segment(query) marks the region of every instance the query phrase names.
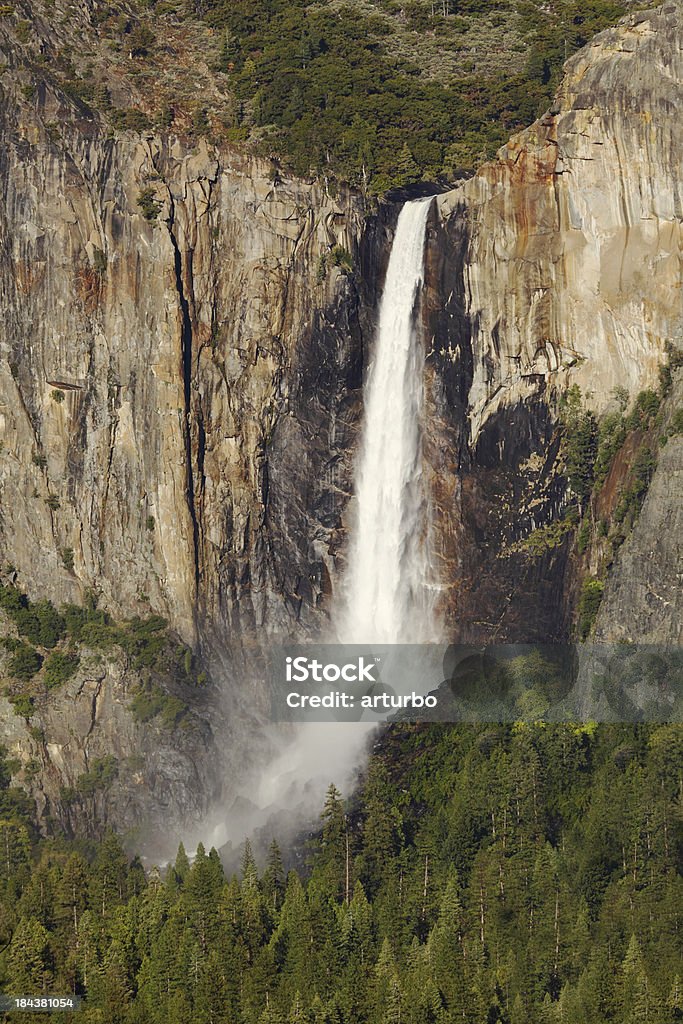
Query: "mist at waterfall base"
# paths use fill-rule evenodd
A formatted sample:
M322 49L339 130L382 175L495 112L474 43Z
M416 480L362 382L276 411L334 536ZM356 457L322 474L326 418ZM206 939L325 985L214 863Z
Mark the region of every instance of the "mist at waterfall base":
M383 291L373 356L364 387L364 416L355 475L354 497L350 503L348 563L341 591L332 608L330 634L334 643L375 645L430 644L440 639L434 601L439 588L431 577L428 510L422 467L422 436L424 351L417 325L424 266L425 233L431 198L405 203L398 218ZM221 848L227 862L247 834L263 848L274 834L285 845L317 820L328 785L332 782L345 794L353 788L377 727L376 720L297 724L288 731L268 729L277 753L242 787L232 807L224 810L203 840ZM405 668L414 673L415 665L403 666L399 656L388 674L396 676Z

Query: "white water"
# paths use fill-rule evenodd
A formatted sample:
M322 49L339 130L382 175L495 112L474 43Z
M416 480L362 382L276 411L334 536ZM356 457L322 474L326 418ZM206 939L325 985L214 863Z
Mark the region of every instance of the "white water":
M415 315L423 278L425 235L430 199L405 204L398 219L381 303L374 356L365 385L364 421L355 482L355 508L343 594L335 609L332 626L339 642L358 644L426 643L439 640L430 575L427 508L423 477L421 426L424 396L424 350ZM354 723L314 722L302 724L238 794L238 806L204 824L202 837L219 846L228 840L236 842L284 814L294 830L318 813L330 780L345 790L352 787L375 725L368 720ZM386 668L396 689L401 666L395 662ZM415 664L405 664L408 680L413 681ZM419 668L427 675L424 657L418 657ZM282 837L283 821L272 827Z
M336 622L339 641L347 643L420 643L435 639L434 614L427 540L426 505L423 482L421 431L424 355L415 315L423 274L426 225L431 199L406 203L399 216L382 297L374 357L365 386L365 416L356 475L355 508L342 606Z

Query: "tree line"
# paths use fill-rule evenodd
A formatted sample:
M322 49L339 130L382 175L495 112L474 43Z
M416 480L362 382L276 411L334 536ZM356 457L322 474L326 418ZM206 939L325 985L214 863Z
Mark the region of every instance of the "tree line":
M239 874L227 877L217 851L199 847L191 861L182 847L168 869L145 871L138 858L129 859L113 833L94 846L35 836L26 797L11 787L6 766L0 776L0 991L16 994L77 992L85 1001L77 1015L55 1014L55 1020L128 1024L538 1024L670 1024L683 1019L681 967L681 810L683 734L678 726L399 726L386 731L356 795L348 802L330 785L318 831L309 838L307 868L287 872L275 840L260 870L247 843Z

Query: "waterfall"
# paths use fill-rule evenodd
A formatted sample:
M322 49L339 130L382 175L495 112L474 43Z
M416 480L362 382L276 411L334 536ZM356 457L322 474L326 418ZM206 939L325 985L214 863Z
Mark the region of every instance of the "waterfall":
M420 643L434 639L432 588L429 584L426 505L423 482L421 431L424 355L415 314L423 277L425 233L431 199L405 203L398 220L381 301L375 351L365 385L365 415L355 477L355 507L341 610L337 618L339 640L348 643Z
M430 575L427 504L422 469L422 438L424 351L416 314L423 274L425 234L430 199L407 203L399 215L381 303L373 358L365 384L365 414L355 476L353 520L343 592L332 615L336 641L382 649L381 680L399 694L414 688L418 680L424 693L439 685L442 678L443 652L438 648L432 660L424 647L387 654L382 645L427 643L439 640ZM285 740L279 752L244 785L236 806L226 815L222 808L213 825L212 843L239 842L244 834L268 825L268 835L273 834L272 820L279 813L277 832L300 828L322 801L331 778L344 789L353 785L377 719L370 715L359 721L313 721L301 723Z

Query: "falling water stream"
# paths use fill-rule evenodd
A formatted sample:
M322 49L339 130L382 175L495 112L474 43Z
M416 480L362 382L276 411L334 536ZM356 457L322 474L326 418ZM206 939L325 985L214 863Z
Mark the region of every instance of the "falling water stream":
M418 305L424 270L425 234L431 199L405 203L398 219L381 302L375 347L364 388L364 417L356 469L347 566L342 591L333 608L331 628L337 642L355 645L422 645L438 640L438 626L434 611L434 587L430 585L429 530L422 459L422 425L424 396L424 352L419 330ZM322 801L324 791L332 777L343 789L352 784L374 726L373 721L302 723L277 754L250 783L244 794L248 804L241 815L234 809L215 826L215 840L238 839L269 821L274 813L290 813L292 824L303 821ZM400 689L398 677L405 671L409 681L424 668L418 648L403 648L385 661L392 687Z
M365 385L365 414L355 484L355 520L352 527L342 605L337 624L339 639L348 643L419 643L434 639L432 590L430 586L425 494L423 483L421 432L424 357L415 315L423 278L425 233L431 199L406 203L399 215L382 297L374 356Z

